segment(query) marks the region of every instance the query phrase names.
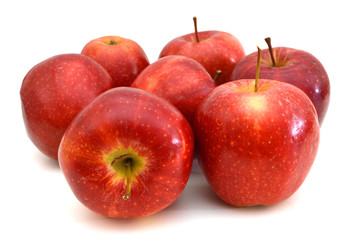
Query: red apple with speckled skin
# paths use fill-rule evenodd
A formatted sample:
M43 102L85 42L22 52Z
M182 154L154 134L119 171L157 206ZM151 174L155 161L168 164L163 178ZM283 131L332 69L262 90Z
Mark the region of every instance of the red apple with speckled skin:
M241 207L259 205L273 205L291 196L300 186L306 177L315 159L319 142L319 126L315 109L312 103L305 93L293 85L277 81L259 79L258 92L254 91L254 79L245 79L223 84L214 89L199 105L195 116L194 129L199 150L199 161L206 178L214 191L220 198L231 205Z
M260 78L277 80L295 85L306 93L313 103L318 114L318 119L321 126L327 111L330 99L330 84L328 76L323 66L319 60L310 53L300 50L284 47L277 47L273 49L273 57L272 59L269 49L262 50L262 62L260 70ZM255 76L257 56L257 52L245 56L237 65L230 78L230 81L241 79L248 79L256 77ZM273 59L274 58L275 65L272 60Z
M132 85L132 87L142 89L162 97L166 99L178 108L191 124L192 123L195 110L202 99L211 91L216 87L216 84L204 67L196 61L190 58L182 56L168 56L162 58L148 66L135 80Z
M135 41L117 36L107 36L95 39L86 44L81 53L93 59L103 66L107 71L113 79L113 87L126 86L130 86L139 73L146 67L149 65L149 61L144 51Z
M170 55L183 55L192 58L202 64L207 71L208 71L212 78L214 78L217 70L221 70L222 74L216 84L221 84L228 81L231 74L236 65L245 55L243 47L236 37L229 33L218 31L207 31L197 32L196 21L194 17L195 27L195 33L193 33L178 37L169 42L162 50L159 57L162 57Z
M66 129L74 117L87 105L101 93L112 87L112 79L104 68L90 58L80 54L63 54L55 56L43 61L35 66L28 72L23 81L20 91L23 117L28 136L39 150L47 156L53 159L57 159L57 153L60 141Z
M167 207L177 199L183 190L187 182L191 171L193 152L193 134L190 125L177 108L164 99L143 90L127 87L121 87L112 89L100 95L75 118L63 137L59 150L59 162L62 170L75 196L89 209L104 216L115 218L133 218L145 216L155 213Z

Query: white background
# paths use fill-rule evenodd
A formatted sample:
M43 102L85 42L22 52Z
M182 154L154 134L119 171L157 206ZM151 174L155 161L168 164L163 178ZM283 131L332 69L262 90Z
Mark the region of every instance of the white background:
M344 1L260 1L192 1L188 0L166 1L73 1L14 1L0 2L0 43L1 125L0 180L1 188L0 207L1 221L0 239L127 239L139 238L150 239L196 238L265 239L350 239L349 227L350 203L349 111L350 67L349 9ZM211 190L200 173L193 174L184 192L176 202L165 210L148 217L137 219L109 219L92 213L79 203L71 192L59 168L58 163L45 157L35 148L26 135L22 118L19 91L22 80L31 67L51 56L63 53L79 53L85 44L92 39L106 35L117 35L132 39L140 44L152 63L156 60L163 46L174 38L193 31L192 16L198 16L198 31L219 30L232 33L241 41L247 54L256 50L256 44L265 49L264 37L271 36L273 46L285 46L304 50L313 54L322 62L328 73L331 83L331 100L328 112L321 130L321 139L318 154L312 169L302 187L288 200L271 207L234 208L220 201Z

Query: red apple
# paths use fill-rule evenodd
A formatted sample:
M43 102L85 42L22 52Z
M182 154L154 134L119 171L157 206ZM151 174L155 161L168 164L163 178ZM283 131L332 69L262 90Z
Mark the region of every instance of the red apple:
M271 79L289 83L295 85L306 93L313 103L318 114L318 119L321 126L328 108L330 97L330 85L328 76L324 68L318 59L309 53L301 50L283 47L270 48L273 52L271 56L268 49L262 50L262 62L260 72L260 78ZM241 79L246 79L255 78L255 74L257 57L257 53L255 52L243 58L237 65L230 78L230 81Z
M36 65L28 72L23 81L20 92L22 103L22 109L25 126L29 137L39 150L50 158L57 159L57 153L60 141L67 127L75 116L98 95L112 87L112 79L103 67L91 59L81 54L62 54L50 58Z
M124 87L112 89L102 94L90 104L75 118L63 137L59 150L59 164L75 196L89 209L99 214L114 218L133 218L145 216L158 212L168 206L178 198L187 183L191 171L193 152L193 135L191 127L181 113L171 104L162 98L139 89Z
M220 31L209 31L197 32L196 19L194 17L195 29L195 33L188 34L174 39L167 44L160 53L159 58L170 55L183 55L194 59L204 66L211 76L214 78L217 70L222 70L222 75L217 83L221 84L228 81L231 74L237 63L245 56L244 50L238 39L231 34Z
M216 87L216 84L204 67L193 59L182 56L168 56L163 58L162 58L148 66L135 80L131 87L142 89L162 97L169 101L178 108L191 124L194 113L197 106L204 97L212 90Z
M234 206L273 205L291 196L299 187L306 177L315 159L319 142L319 126L315 109L312 103L305 93L293 85L277 81L261 79L256 93L254 89L254 79L245 79L223 84L214 89L198 106L194 123L194 130L199 151L199 161L206 178L212 188L221 199Z
M149 65L149 61L145 53L141 47L135 42L129 39L124 38L116 36L107 36L95 39L86 44L81 53L93 59L102 65L108 72L111 76L113 80L113 87L126 86L130 86L136 77L143 69Z

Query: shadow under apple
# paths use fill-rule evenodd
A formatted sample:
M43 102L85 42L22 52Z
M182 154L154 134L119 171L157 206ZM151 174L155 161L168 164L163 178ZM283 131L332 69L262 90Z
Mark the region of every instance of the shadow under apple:
M46 156L39 151L37 149L33 154L33 159L35 159L35 161L39 166L40 167L45 170L50 171L60 171L60 168L58 160L52 159Z
M116 232L144 231L149 229L158 228L162 228L176 224L190 221L198 217L198 215L204 216L213 214L227 218L249 218L262 216L285 212L289 208L286 212L293 211L296 195L278 204L271 206L257 206L240 208L231 206L223 201L214 193L205 179L202 173L192 172L187 186L179 198L173 204L159 212L146 217L130 219L118 219L108 218L97 214L89 210L79 203L73 205L71 213L74 219L84 225L105 231Z

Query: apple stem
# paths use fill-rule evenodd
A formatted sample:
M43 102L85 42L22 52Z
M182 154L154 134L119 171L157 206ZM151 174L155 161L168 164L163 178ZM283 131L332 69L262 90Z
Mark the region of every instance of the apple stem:
M257 92L258 90L258 83L260 71L261 59L261 48L260 50L259 46L257 46L258 50L258 55L257 64L256 75L255 79L254 92Z
M276 64L273 52L273 50L271 42L271 38L270 37L266 37L268 38L265 38L265 42L267 43L269 50L273 66L274 67L276 67Z
M110 45L116 45L116 41L112 40L107 44Z
M197 25L197 19L195 15L193 18L193 19L195 31L196 41L198 44L200 42L198 34Z
M131 170L132 160L131 158L127 158L124 160L124 164L126 168L126 191L123 197L124 200L126 200L130 198L131 196Z
M216 70L216 74L213 79L216 84L218 79L222 73L222 71L220 70Z

